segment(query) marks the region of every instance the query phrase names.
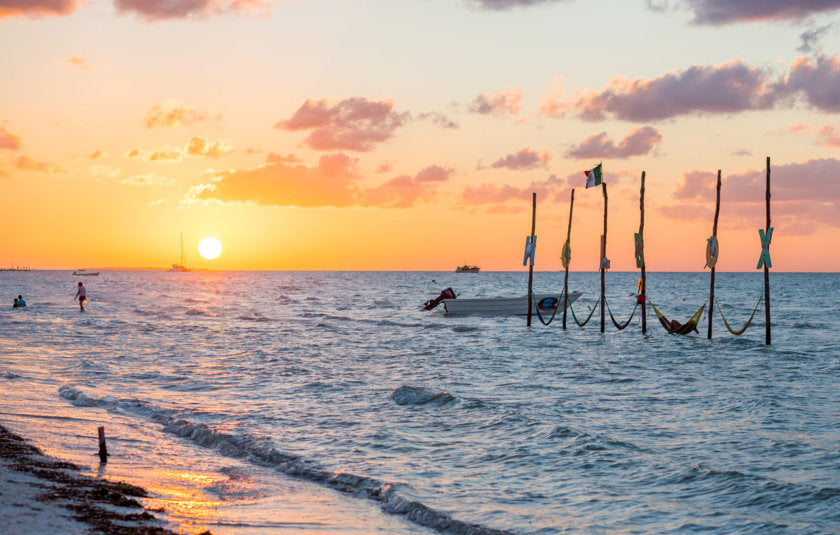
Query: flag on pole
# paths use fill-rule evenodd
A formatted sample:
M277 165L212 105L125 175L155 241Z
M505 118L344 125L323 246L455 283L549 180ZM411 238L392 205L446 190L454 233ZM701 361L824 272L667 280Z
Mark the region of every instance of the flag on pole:
M599 165L592 169L584 172L587 177L586 188L594 187L602 184L602 165L600 162Z

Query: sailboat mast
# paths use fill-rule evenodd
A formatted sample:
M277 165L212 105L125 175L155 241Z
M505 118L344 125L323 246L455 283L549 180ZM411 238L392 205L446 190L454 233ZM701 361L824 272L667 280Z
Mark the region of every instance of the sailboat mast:
M181 230L180 237L180 264L181 266L185 266L185 255L183 241L183 233Z

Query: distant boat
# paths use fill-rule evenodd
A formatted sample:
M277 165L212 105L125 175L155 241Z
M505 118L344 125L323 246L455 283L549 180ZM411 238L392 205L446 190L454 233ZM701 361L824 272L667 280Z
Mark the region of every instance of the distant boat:
M466 264L462 266L458 266L455 271L457 273L477 273L480 271L480 267L472 265L468 265Z
M83 270L77 270L73 272L73 276L99 276L100 272L95 272Z
M186 265L185 255L183 241L183 234L181 231L180 240L180 260L178 264L172 264L172 267L167 270L170 272L187 272L191 271Z

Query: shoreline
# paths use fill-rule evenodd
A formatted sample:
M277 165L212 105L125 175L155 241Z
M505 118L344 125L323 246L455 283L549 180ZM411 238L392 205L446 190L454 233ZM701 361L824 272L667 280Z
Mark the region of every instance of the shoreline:
M4 425L0 424L0 496L2 500L0 507L0 522L11 532L26 533L60 532L65 533L120 533L128 535L173 535L177 534L152 513L162 511L148 509L137 499L150 496L145 489L125 482L114 482L82 474L79 466L45 454L26 439L8 430ZM211 535L208 530L201 535Z

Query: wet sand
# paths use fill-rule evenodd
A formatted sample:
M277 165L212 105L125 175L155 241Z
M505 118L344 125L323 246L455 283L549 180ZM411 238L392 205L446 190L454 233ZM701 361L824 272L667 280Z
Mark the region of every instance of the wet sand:
M108 533L161 535L176 534L164 522L155 517L154 512L144 507L138 499L148 496L144 489L124 482L112 482L82 474L79 466L46 455L19 436L0 426L0 523L5 533Z

